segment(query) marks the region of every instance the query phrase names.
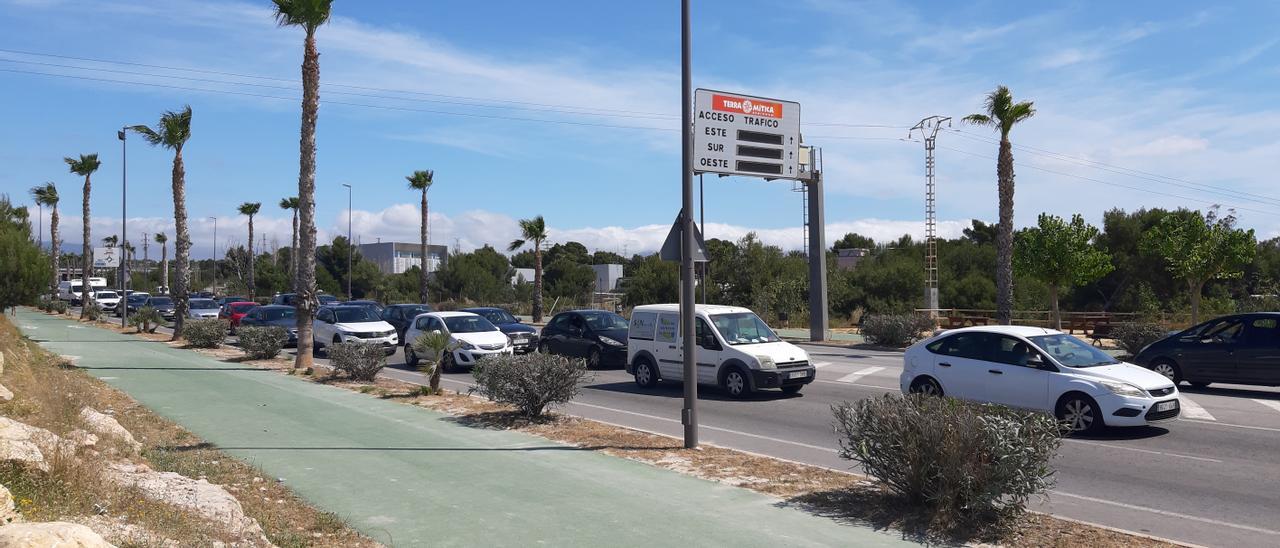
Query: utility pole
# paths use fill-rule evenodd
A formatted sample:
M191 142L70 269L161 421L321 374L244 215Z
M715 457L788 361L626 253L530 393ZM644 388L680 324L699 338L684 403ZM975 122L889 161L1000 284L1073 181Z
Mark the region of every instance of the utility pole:
M213 291L215 295L217 295L218 287L218 264L219 260L217 248L217 217L211 217L213 224Z
M680 267L681 289L679 303L680 329L682 336L684 406L682 410L682 421L684 428L684 447L690 449L698 447L698 434L696 409L697 397L697 382L695 333L694 252L695 247L692 184L693 160L691 58L690 0L681 0L682 75L681 80L682 93L681 114L682 159L681 176L682 180L681 239L681 260Z
M809 309L810 341L827 341L827 331L829 324L825 231L825 204L823 182L822 150L817 147L810 147L810 178L804 182L806 210L806 222L809 276Z
M347 267L347 296L348 300L354 299L352 292L352 255L354 243L351 238L352 216L352 185L344 183L341 185L348 189L349 200L348 209L348 233L347 244L348 248Z
M122 221L121 240L122 244L127 244L127 148L126 133L129 126L124 126L118 133L118 138L122 144ZM128 253L126 248L124 252L125 256L120 268L120 297L125 300L125 305L121 312L121 328L126 327L128 319L128 306L127 302L128 284ZM87 285L89 280L82 280Z
M925 268L926 279L925 296L925 306L929 311L931 317L937 318L939 305L938 294L938 278L936 224L935 164L934 153L937 135L945 122L947 127L951 127L951 118L935 115L923 119L910 129L908 139L918 130L924 138L926 155L925 230L926 249Z
M149 234L143 231L142 236L143 236L142 240L144 251L144 264L148 262L149 258L148 251L149 238Z

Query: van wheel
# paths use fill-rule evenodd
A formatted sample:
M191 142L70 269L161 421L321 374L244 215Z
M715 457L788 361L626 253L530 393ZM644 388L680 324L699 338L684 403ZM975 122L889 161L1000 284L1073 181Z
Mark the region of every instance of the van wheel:
M657 375L652 366L647 359L639 359L634 366L634 376L636 384L643 388L651 388L658 383Z
M751 395L751 389L748 378L741 368L735 367L728 370L724 375L721 381L721 388L731 397L735 399L743 399Z

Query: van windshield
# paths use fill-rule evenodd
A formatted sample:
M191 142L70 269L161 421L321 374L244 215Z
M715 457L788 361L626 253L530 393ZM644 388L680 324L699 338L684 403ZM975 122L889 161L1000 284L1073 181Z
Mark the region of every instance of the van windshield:
M728 344L736 346L742 345L768 343L781 341L774 333L755 313L744 312L740 313L719 314L710 316L713 324Z

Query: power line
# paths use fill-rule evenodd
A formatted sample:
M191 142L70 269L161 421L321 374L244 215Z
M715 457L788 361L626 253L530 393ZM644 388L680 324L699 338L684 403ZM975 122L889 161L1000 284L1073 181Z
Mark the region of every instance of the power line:
M1079 179L1091 182L1153 194L1212 205L1220 205L1241 211L1248 211L1270 216L1280 216L1280 213L1249 208L1224 203L1157 191L1145 188L1132 186L1054 170L1019 161L1018 166L1058 175ZM983 158L991 158L986 154L981 154L949 147L939 146L939 148L962 154Z
M1226 198L1247 200L1251 202L1266 201L1268 205L1280 205L1280 199L1208 184L1195 182L1108 164L1098 161L1079 158L1026 145L1014 144L1013 146L1029 153L1130 177L1211 194L1227 193ZM953 132L963 138L990 143L999 143L996 139L976 135L955 128Z

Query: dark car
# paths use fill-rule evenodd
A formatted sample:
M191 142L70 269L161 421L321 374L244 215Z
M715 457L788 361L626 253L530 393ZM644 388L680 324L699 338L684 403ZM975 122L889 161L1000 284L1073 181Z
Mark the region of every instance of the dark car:
M131 315L135 313L144 306L150 295L144 294L134 294L128 296L123 303L116 306L115 314L118 318L126 312Z
M287 346L295 346L297 342L296 311L294 307L282 305L266 305L252 307L248 312L239 319L239 327L259 327L274 326L284 328L288 336Z
M228 296L216 300L220 308L228 304L235 302L245 302L250 300L246 297L240 296Z
M386 307L382 312L381 319L395 327L399 339L403 341L406 331L411 324L412 320L418 315L434 311L429 305L421 304L394 304Z
M382 303L372 300L352 300L341 304L348 306L361 306L369 309L376 316L381 316L383 309Z
M173 320L176 314L176 310L174 301L171 297L163 296L152 296L147 298L143 305L150 307L157 311L164 320Z
M538 344L539 351L571 357L584 358L589 368L595 368L605 365L623 365L626 361L629 322L617 313L601 310L577 310L563 312L553 317L543 329Z
M507 335L511 342L515 353L526 353L532 351L540 340L534 327L520 322L517 318L504 309L495 307L464 308L460 311L473 313L483 317L496 326ZM625 336L621 341L626 341Z
M299 296L295 293L282 293L274 297L271 304L283 305L296 307L298 303L297 300ZM317 295L318 302L321 306L335 304L339 302L337 298L329 294L322 293Z
M1176 383L1185 381L1196 387L1202 387L1214 382L1270 386L1280 386L1280 312L1231 315L1213 319L1167 337L1151 344L1134 357L1134 362L1166 376Z

